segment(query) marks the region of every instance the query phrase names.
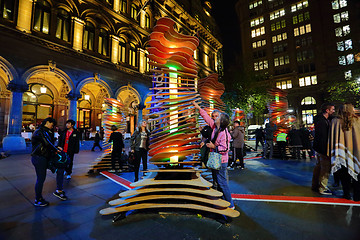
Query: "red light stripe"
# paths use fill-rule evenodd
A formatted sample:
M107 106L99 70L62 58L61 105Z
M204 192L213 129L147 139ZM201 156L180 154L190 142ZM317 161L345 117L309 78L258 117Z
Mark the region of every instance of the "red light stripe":
M130 190L130 189L134 189L135 187L130 186L131 182L115 174L107 172L108 171L104 171L100 172L101 174L109 179L114 182Z

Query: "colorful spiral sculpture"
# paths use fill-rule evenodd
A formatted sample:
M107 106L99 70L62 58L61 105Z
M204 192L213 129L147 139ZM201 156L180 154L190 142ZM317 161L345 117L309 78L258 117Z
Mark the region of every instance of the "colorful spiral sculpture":
M269 111L270 119L271 122L276 124L277 125L277 129L274 133L274 137L275 136L280 132L288 132L288 128L286 123L287 119L288 111L287 113L288 108L288 104L286 96L287 96L287 92L278 88L275 88L268 90L268 94L272 97L272 101L268 103L268 107Z
M198 38L177 33L174 29L175 22L168 18L160 18L150 36L148 52L151 65L155 66L153 80L153 84L148 118L156 116L152 120L154 128L151 132L150 139L149 161L161 168L148 170L149 174L142 180L130 185L139 189L122 193L121 198L109 202L112 207L101 210L101 214L105 215L117 213L122 217L127 211L141 209L188 209L204 211L234 217L239 216L239 212L229 208L229 203L220 198L223 194L211 188L212 184L204 179L200 174L201 170L195 169L194 165L199 163L192 155L199 153L199 134L196 127L197 121L194 107L192 101L202 100L196 89L197 68L192 56L199 43ZM183 167L186 165L191 167Z
M245 126L245 121L244 123L245 118L245 114L243 110L238 108L237 108L233 110L233 113L232 118L233 122L236 121L240 121L240 126Z

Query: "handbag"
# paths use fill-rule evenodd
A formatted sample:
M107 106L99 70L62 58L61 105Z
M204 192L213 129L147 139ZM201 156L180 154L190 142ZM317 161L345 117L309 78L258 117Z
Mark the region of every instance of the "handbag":
M208 159L206 166L210 168L215 170L219 170L221 167L221 160L222 156L218 151L216 146L215 152L209 152ZM217 131L214 136L214 137L211 141L211 142L215 143L216 140L218 135L219 131ZM224 151L225 153L228 149L228 138L226 133L225 132L226 136L226 145L227 147L225 151Z
M54 173L56 173L58 169L64 169L68 167L70 163L70 159L68 154L63 151L58 152L54 153L50 159L48 168Z

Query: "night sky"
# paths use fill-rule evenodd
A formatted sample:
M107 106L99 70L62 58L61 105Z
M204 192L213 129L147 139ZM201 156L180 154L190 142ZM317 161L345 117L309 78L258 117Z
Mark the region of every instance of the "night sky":
M241 52L241 44L240 31L239 27L238 20L235 9L235 4L238 0L211 0L212 8L212 14L216 21L220 30L221 38L221 43L223 44L224 64L224 69L225 71L231 66L236 64L236 59L238 59Z

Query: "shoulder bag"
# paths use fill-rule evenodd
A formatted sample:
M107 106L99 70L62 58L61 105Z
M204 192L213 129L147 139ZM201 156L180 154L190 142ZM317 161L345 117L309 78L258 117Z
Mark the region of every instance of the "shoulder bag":
M215 170L219 170L221 167L221 160L222 156L219 152L218 154L218 148L216 147L214 152L209 152L209 155L208 160L206 165L207 167ZM213 140L212 138L211 142L215 143L216 140L218 136L219 130L215 133ZM228 149L228 137L225 129L226 139L226 145L227 147L225 151L224 151L225 153Z

